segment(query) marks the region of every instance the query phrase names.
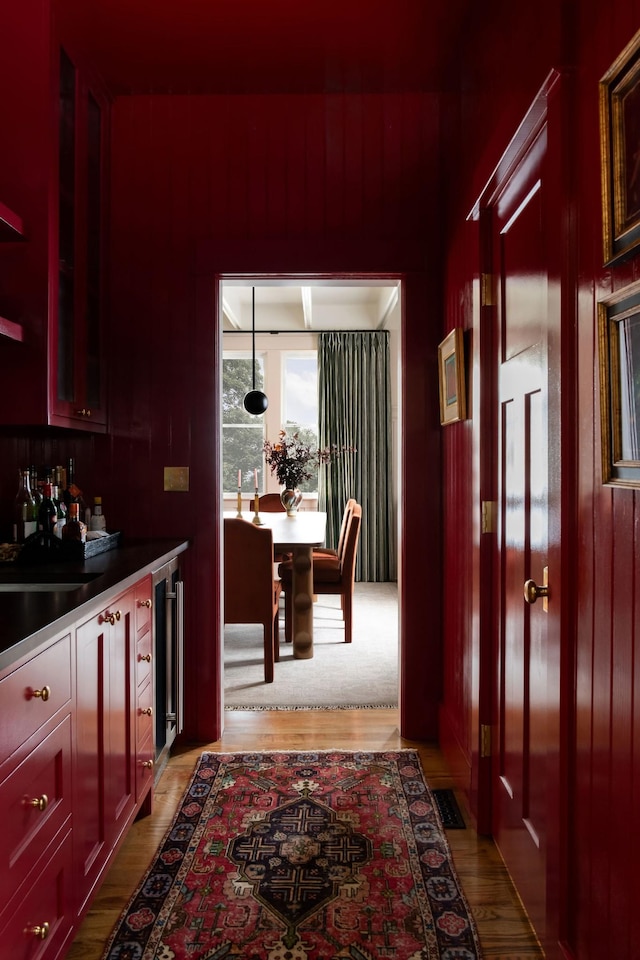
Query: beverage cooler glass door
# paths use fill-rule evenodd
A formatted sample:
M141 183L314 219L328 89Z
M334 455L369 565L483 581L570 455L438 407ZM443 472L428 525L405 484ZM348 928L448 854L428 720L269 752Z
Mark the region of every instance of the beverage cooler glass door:
M183 728L184 622L183 582L180 577L180 569L178 557L153 573L155 621L155 744L156 772L160 771L168 759L170 747Z

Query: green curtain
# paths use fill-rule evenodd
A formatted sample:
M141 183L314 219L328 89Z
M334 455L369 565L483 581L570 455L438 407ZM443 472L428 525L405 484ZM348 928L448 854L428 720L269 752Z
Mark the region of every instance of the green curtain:
M356 569L356 580L375 582L391 580L392 548L392 480L391 393L389 363L389 334L385 331L370 332L334 332L318 335L319 441L321 448L333 444L355 448L356 452L343 455L329 465L321 468L319 478L319 509L327 512L327 545L336 546L346 500L353 496L364 508Z

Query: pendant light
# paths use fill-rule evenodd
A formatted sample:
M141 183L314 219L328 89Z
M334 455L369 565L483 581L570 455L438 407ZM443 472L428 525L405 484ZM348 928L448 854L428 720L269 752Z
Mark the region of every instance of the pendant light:
M253 389L246 394L243 401L244 408L251 415L258 416L264 413L268 406L268 400L265 394L261 391L256 389L255 368L255 288L252 288L252 377Z

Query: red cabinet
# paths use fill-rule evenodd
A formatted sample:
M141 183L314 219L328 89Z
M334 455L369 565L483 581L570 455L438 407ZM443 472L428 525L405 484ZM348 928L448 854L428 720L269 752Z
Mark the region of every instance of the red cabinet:
M72 795L72 639L70 633L52 641L46 649L0 679L0 822L4 825L0 835L0 939L7 956L36 960L55 960L68 942L73 930L71 848Z
M3 376L0 385L0 424L65 426L83 430L106 432L106 412L102 336L105 197L108 118L108 103L98 83L78 65L56 37L49 0L28 0L3 13L0 83L15 94L0 101L2 144L0 155L0 339L3 351Z
M134 590L119 596L76 629L76 757L74 803L74 853L76 877L78 885L78 912L82 912L120 836L133 815L135 803L134 748L132 716L135 702L133 658L133 602Z

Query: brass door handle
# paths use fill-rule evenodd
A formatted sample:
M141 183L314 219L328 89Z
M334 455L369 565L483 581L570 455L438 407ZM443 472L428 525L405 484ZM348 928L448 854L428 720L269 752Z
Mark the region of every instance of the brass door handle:
M524 583L524 596L527 603L531 604L535 603L538 597L548 597L549 593L549 589L548 586L540 586L536 584L534 580L530 579Z
M150 599L146 599L138 602L138 605L141 607L151 608L152 602Z
M543 581L542 585L538 585L534 580L528 579L524 584L524 598L527 603L534 604L538 598L543 598L543 608L546 612L548 608L548 599L550 595L550 589L548 581L548 566L543 567Z

